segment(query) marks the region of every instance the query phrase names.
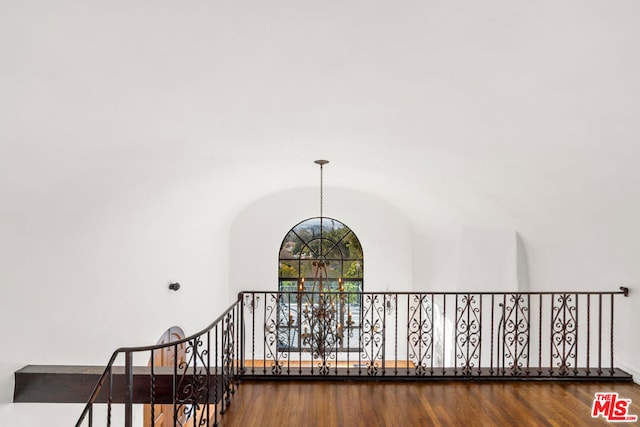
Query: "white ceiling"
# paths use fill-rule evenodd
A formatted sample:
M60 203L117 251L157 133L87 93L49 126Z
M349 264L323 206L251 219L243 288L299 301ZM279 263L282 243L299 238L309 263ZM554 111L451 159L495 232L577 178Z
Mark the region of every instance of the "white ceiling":
M317 2L293 0L173 1L25 1L0 3L0 190L4 226L43 216L86 217L115 202L197 186L237 209L266 194L318 183L314 159L328 157L326 184L362 191L392 202L414 219L454 213L465 221L508 222L514 225L575 220L598 222L607 214L631 221L640 216L640 54L640 3L634 0L565 1L430 1L350 0Z

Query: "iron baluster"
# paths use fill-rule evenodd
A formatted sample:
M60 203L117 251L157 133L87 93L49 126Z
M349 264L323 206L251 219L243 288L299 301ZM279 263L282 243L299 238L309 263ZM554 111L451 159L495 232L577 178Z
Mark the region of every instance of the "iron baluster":
M613 375L614 373L614 353L613 349L614 337L614 296L615 295L611 294L610 299L610 305L611 303L610 312L610 366L611 364L610 374Z
M526 316L527 320L526 333L526 342L525 346L526 350L526 356L527 360L526 371L527 377L530 373L530 351L531 353L530 338L531 334L530 332L531 318L530 320L531 311L530 313L531 302L530 298L531 298L530 294L527 294L527 307Z
M407 330L406 337L407 335L406 356L407 363L406 370L407 377L410 373L410 366L411 362L410 351L410 345L409 341L410 333L410 322L411 324L410 315L410 297L411 296L407 295Z
M239 375L243 375L245 372L245 321L244 309L241 306L236 309L239 311L239 326L238 331L239 337L238 341L239 351ZM238 303L242 304L244 300L244 296L241 291L238 296Z
M458 354L457 356L458 345L459 323L458 316L459 308L458 303L458 299L459 295L457 293L455 296L455 309L454 313L455 317L455 323L454 328L455 332L454 337L454 345L453 343L454 353L453 357L454 361L454 375L457 375L457 366Z
M602 370L602 294L599 295L598 312L599 312L598 319L598 369L597 371L598 375L602 375L603 371Z
M173 422L173 426L176 427L178 418L177 414L178 410L177 404L178 398L178 362L179 364L178 357L178 345L175 343L173 347L174 355L173 373L172 380L172 392L173 414L172 418Z
M263 316L264 333L263 352L263 374L266 374L267 359L266 355L267 343L267 330L268 332L267 325L267 296L266 294L264 299ZM223 336L224 334L224 329L223 331Z
M574 295L575 301L575 323L574 327L575 332L574 351L574 375L578 375L578 357L579 353L578 349L579 349L578 345L579 335L579 297L577 293Z
M446 337L446 313L447 301L446 294L443 294L443 305L442 328L444 337ZM446 339L443 340L442 351L442 358L443 362L446 361ZM446 363L442 363L442 375L444 376L446 373Z
M125 352L125 380L126 384L125 397L125 427L132 427L133 407L133 352Z
M419 293L418 298L417 309L419 313L418 318L419 318L418 325L418 352L417 359L419 366L420 371L420 375L424 375L423 351L422 344L424 341L423 333L424 333L423 325L424 323L422 306L424 299L424 295Z
M111 426L112 415L113 385L113 370L111 366L107 369L109 370L108 383L108 392L107 415L107 427Z
M435 325L434 321L435 301L434 293L431 293L427 308L427 316L430 327L429 328L429 337L430 343L429 356L430 360L429 364L430 368L429 372L432 377L434 373L435 345Z
M543 328L542 330L543 307L543 296L541 293L539 296L539 314L538 337L538 376L542 375L542 334Z
M396 309L394 313L395 317L394 324L394 344L395 342L394 356L395 360L394 373L396 376L398 373L398 320L399 302L398 295L396 292L395 296L396 300ZM409 363L407 360L407 366Z
M550 333L549 338L550 336L549 357L549 367L550 365L549 372L552 377L554 373L553 360L554 360L553 353L553 334L554 312L553 310L555 298L555 294L552 293L551 296L550 311L551 309L550 316Z
M492 376L494 372L493 366L494 362L494 322L495 296L493 293L491 296L491 322L490 345L490 368L489 372Z
M483 303L483 296L478 294L479 302L479 314L477 334L477 340L478 344L476 349L476 353L478 357L478 376L481 372L482 360L482 333L481 335L482 327L482 319L483 311L482 307Z
M350 304L351 298L353 294L350 291L347 295L347 309L346 307L347 315L347 321L344 325L346 326L343 329L343 334L345 334L347 343L346 348L347 348L346 355L347 366L346 373L348 377L350 374L350 362L349 358L350 354L350 344L351 330L352 326L349 322Z
M386 351L386 326L387 306L390 305L390 301L387 300L387 296L385 294L383 297L384 301L383 306L382 329L382 341L381 345L382 351L382 375L386 375L386 359L385 355Z
M503 301L501 305L500 303L501 309L501 318L499 326L499 332L502 327L502 333L501 340L502 344L501 353L501 365L502 375L506 375L505 362L505 356L506 348L505 350L506 340L506 329L505 325L506 309L506 294L503 294Z
M154 350L151 350L150 361L150 373L151 377L150 382L150 410L152 427L155 426L155 397L156 389L155 366L155 360Z
M589 293L587 296L587 353L586 355L587 361L586 372L589 376L591 372L591 315L591 296Z
M255 292L252 292L252 300L251 304L252 310L251 309L252 317L252 331L253 329L252 336L252 373L256 372L255 371L255 327L256 323L255 314L255 310L257 306L255 298Z
M218 366L218 362L220 359L220 352L219 343L220 341L219 326L217 323L214 329L214 336L215 340L214 349L216 365L215 373L216 375L216 379L214 391L214 425L218 426L218 409L221 398L219 391L223 383L223 374L222 370ZM256 295L252 293L252 298ZM253 373L253 367L252 370Z

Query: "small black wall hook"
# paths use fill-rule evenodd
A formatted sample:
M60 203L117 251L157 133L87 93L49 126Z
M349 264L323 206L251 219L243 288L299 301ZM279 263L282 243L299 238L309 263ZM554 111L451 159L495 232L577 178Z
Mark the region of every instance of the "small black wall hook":
M169 289L174 291L178 291L180 289L181 285L179 283L175 282L170 284L169 285Z

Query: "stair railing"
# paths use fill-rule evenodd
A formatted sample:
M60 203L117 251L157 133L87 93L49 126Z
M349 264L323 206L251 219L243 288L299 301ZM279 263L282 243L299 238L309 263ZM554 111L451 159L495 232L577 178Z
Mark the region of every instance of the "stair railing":
M211 426L218 424L218 417L226 411L234 394L241 370L242 318L241 299L237 300L211 324L201 331L183 339L152 346L119 348L112 355L100 379L94 388L75 427L93 426L97 405L106 404L102 408L106 426L110 427L116 411L123 417L124 422L115 424L132 427L133 422L134 404L148 404L150 426L155 425L156 417L163 411L164 425L184 426L188 425ZM160 350L169 354L172 362L170 367L155 366L154 357ZM124 356L124 366L115 363ZM114 408L116 403L124 405ZM172 422L166 423L169 416Z

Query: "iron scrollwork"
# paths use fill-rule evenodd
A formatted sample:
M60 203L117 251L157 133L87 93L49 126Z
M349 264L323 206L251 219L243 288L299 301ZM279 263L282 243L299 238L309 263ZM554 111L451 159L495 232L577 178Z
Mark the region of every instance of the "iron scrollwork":
M562 376L568 375L572 365L570 360L576 357L577 333L577 300L570 294L562 294L552 300L551 342L552 350L552 364L551 371L555 367L559 368L559 374Z
M282 319L284 310L287 310L282 305L281 297L277 294L271 293L266 296L268 301L265 302L264 325L264 336L265 354L266 358L265 363L266 370L267 359L271 361L271 373L274 375L281 375L283 366L281 358L286 357L287 353L278 351L279 347L282 347L282 334L288 334L289 329Z
M362 357L367 368L367 374L371 376L377 375L381 360L383 360L384 345L385 309L384 307L387 300L379 294L365 294L363 301L361 327L361 337Z
M511 369L511 375L518 376L529 372L524 372L524 368L528 365L529 349L530 323L529 313L530 297L525 298L523 294L513 294L503 307L504 330L503 335L503 375L507 366Z
M481 299L478 295L472 294L457 295L456 304L456 351L455 358L461 362L462 375L472 375L474 368L478 367L480 354L481 328L480 314L481 310Z
M203 404L208 402L209 393L210 375L207 362L209 351L201 336L199 336L189 341L188 340L185 350L185 360L178 362L177 369L181 376L176 388L174 420L178 426L186 426L189 419L193 417L196 418L200 412L201 422L203 415L201 409Z
M433 304L430 298L425 294L414 294L409 309L408 333L407 337L409 348L409 357L415 366L415 372L417 376L424 376L428 374L427 366L432 366L433 350Z

